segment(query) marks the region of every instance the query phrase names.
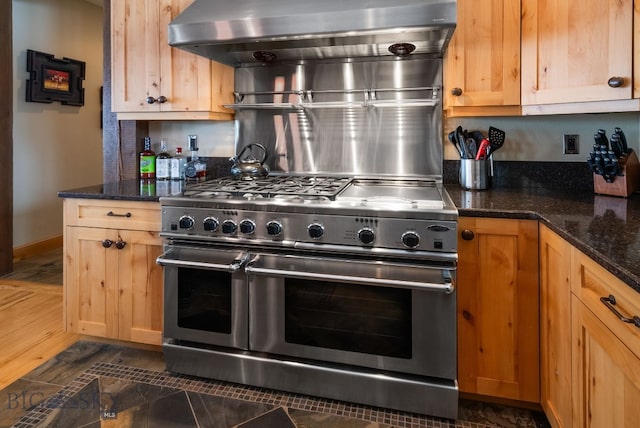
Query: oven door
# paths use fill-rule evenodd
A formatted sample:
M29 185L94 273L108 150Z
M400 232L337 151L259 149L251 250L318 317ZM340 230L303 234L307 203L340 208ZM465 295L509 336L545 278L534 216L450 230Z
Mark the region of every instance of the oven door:
M249 274L250 312L250 349L279 355L366 367L388 371L450 379L456 379L457 366L455 272L455 265L422 262L414 264L285 255L257 254L244 269Z
M207 344L246 349L248 344L248 289L247 278L241 268L247 254L243 251L191 246L168 245L165 252L156 260L164 269L164 337Z

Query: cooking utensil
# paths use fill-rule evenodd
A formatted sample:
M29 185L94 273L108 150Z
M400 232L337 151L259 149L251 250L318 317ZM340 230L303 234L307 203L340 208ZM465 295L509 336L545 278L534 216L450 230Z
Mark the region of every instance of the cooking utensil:
M239 154L230 158L233 163L231 170L231 174L233 178L244 180L250 180L264 178L268 176L269 172L268 167L264 165L264 163L268 157L268 153L265 147L258 143L251 143L244 147ZM260 148L262 152L262 156L259 160L253 157L252 150L255 147ZM242 158L246 154L246 158Z
M461 158L464 158L464 154L463 149L459 147L456 135L456 131L451 131L448 135L448 137L449 141L453 144Z
M461 126L456 127L456 138L461 151L461 155L463 159L469 158L469 153L467 152L465 132Z
M480 160L487 159L490 147L490 142L487 138L483 139L477 151L475 158L476 160Z
M475 159L478 149L478 145L475 139L468 137L467 136L466 143L466 150L468 155L467 159Z
M499 129L494 127L490 127L488 137L490 148L488 154L489 155L502 147L505 141L506 136L505 132Z

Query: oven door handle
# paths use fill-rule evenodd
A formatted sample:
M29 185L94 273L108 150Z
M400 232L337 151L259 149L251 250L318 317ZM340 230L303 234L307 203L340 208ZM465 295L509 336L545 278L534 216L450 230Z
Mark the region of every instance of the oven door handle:
M218 263L211 261L185 260L175 256L174 251L171 249L161 255L156 259L156 263L162 266L194 268L199 268L211 270L228 271L226 272L234 273L240 271L247 259L248 254L244 254L240 257L234 259L229 263Z
M448 294L452 293L454 289L451 272L448 270L442 269L443 273L444 283L421 282L391 279L373 278L354 276L330 274L315 272L304 272L292 270L284 270L260 267L256 267L250 263L245 266L245 272L249 274L275 276L302 279L325 280L341 282L351 282L366 285L385 286L414 289L428 291L433 291L442 292Z

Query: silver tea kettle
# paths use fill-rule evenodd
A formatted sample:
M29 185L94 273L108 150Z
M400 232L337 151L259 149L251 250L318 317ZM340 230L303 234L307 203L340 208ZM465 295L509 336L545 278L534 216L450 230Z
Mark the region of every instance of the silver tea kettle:
M267 159L268 153L265 147L258 143L251 143L244 147L237 155L230 158L229 160L233 162L231 169L231 176L236 179L247 180L253 180L267 177L269 173L269 169L264 163ZM262 150L262 158L258 160L251 155L251 150L254 146ZM242 157L248 152L248 156L245 158Z

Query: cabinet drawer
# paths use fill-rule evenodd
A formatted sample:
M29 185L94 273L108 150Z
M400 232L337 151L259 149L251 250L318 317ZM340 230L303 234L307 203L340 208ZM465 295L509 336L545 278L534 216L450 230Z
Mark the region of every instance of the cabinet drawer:
M77 226L120 229L152 231L161 231L161 215L160 204L156 202L145 202L110 200L78 199L64 199L64 206L65 226Z
M611 307L618 311L621 316L631 319L635 316L640 316L640 294L610 273L600 265L577 249L572 248L572 276L571 285L572 293L622 341L636 356L640 358L640 328L631 323L622 321L610 308ZM615 305L603 302L601 298L607 298L614 295Z

